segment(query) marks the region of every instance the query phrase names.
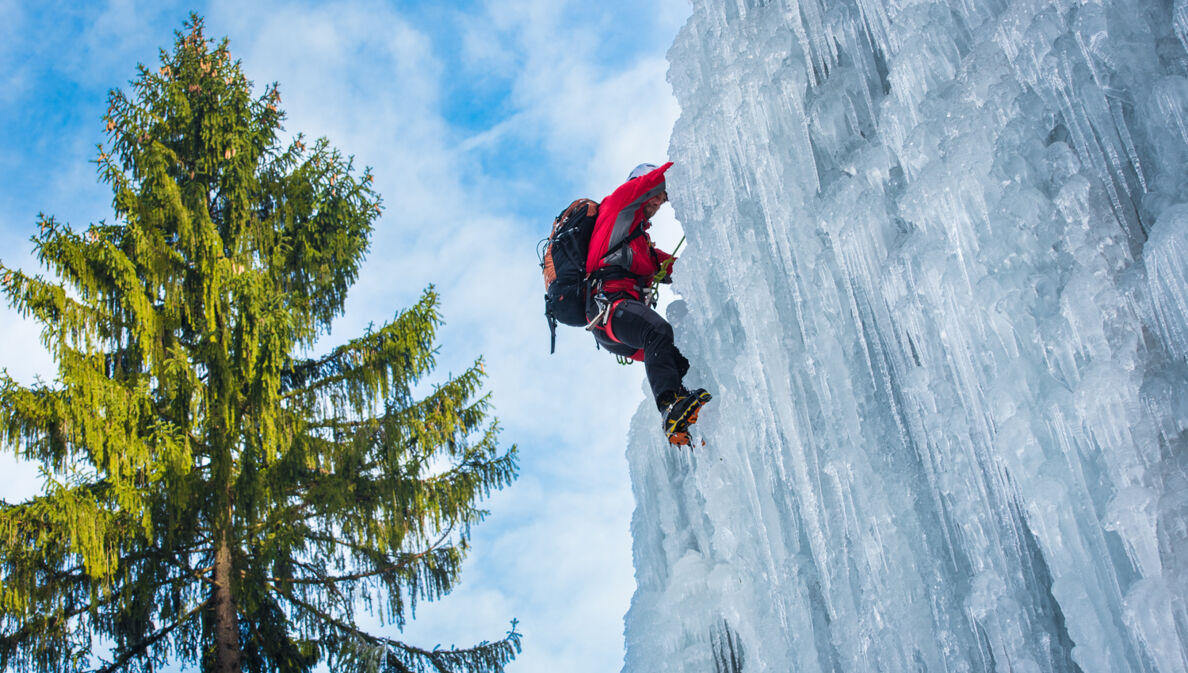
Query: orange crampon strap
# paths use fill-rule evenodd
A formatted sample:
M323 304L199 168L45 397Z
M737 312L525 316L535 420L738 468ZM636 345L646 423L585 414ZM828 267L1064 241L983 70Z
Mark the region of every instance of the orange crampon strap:
M668 440L672 445L679 446L687 446L691 444L691 435L687 432L677 432L668 436Z
M692 436L687 432L677 432L668 437L670 444L677 446L692 446ZM706 444L703 438L700 442L700 446L705 446Z

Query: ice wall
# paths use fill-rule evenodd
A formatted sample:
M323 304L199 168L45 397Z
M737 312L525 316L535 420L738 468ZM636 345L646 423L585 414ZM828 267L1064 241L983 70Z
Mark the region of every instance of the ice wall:
M1188 672L1188 3L1145 0L693 0L693 15L670 50L670 80L683 110L671 142L669 195L691 243L675 270L679 300L667 313L694 368L688 381L717 394L699 426L707 445L689 452L664 445L654 405L645 401L633 421L628 455L637 508L632 526L638 588L626 620L626 673L758 671L1145 671Z

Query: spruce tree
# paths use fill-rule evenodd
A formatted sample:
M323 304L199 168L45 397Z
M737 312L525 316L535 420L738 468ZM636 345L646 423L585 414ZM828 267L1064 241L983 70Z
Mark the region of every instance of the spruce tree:
M361 172L325 141L281 140L280 96L274 83L258 97L223 41L207 40L200 17L191 16L156 70L141 66L129 92L111 91L106 123L109 150L99 146L98 173L113 190L115 219L77 231L44 215L31 242L50 276L29 275L0 264L4 292L11 306L42 324L42 339L58 365L56 380L24 386L0 374L0 440L22 458L40 462L48 479L41 495L23 503L0 503L0 669L22 671L76 671L99 657L99 671L154 671L170 660L212 671L306 671L323 661L335 670L500 672L520 649L514 622L505 637L464 649L421 648L358 628L355 617L361 607L402 628L419 601L437 599L453 587L484 497L515 479L515 447L499 447L480 362L434 386L416 385L434 368L437 297L431 286L415 306L320 357L304 357L343 309L347 290L357 277L380 206L369 169Z

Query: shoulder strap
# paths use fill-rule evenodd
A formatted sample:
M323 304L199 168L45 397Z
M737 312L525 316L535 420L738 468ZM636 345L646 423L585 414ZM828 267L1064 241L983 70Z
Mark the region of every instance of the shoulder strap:
M613 246L603 255L602 259L604 260L618 251L635 239L640 237L645 234L642 221L639 227L638 227L627 236Z
M641 278L641 277L618 265L606 265L589 274L586 279L587 281L594 281L627 278ZM610 256L635 239L643 236L645 232L641 225L609 250L603 257L603 259Z

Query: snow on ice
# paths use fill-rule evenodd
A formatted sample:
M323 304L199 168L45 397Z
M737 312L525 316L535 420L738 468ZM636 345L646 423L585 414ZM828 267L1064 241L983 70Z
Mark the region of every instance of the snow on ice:
M669 195L690 242L674 274L680 299L667 312L694 367L687 382L716 394L697 427L706 444L691 451L666 446L654 406L646 401L634 418L628 451L637 506L632 527L638 588L626 619L626 673L760 671L1052 671L1184 673L1188 667L1188 0L693 0L693 15L670 50L670 80L683 110L671 140Z

